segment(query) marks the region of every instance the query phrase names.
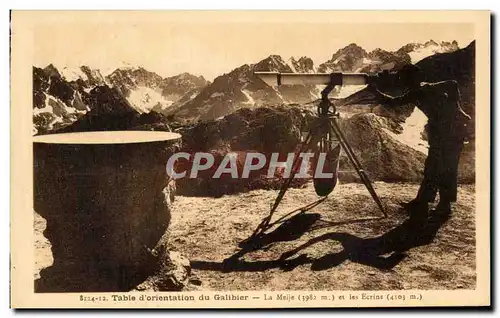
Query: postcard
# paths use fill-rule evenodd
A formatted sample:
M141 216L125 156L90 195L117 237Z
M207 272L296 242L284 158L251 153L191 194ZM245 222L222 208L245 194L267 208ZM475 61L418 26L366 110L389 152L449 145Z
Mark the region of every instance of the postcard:
M11 11L11 306L15 308L280 308L491 306L490 216L490 13L486 11Z

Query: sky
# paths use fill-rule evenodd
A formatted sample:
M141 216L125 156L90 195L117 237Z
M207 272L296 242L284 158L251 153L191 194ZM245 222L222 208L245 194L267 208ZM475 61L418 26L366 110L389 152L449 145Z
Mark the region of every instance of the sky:
M109 73L118 67L127 66L141 66L164 77L176 75L183 72L201 75L210 80L244 64L256 63L272 54L279 54L286 60L292 56L296 57L307 56L313 59L316 66L328 60L339 49L351 43L356 43L368 51L378 48L389 50L396 50L407 43L416 42L422 43L432 39L438 42L456 40L460 47L466 47L474 38L474 30L472 24L426 23L378 23L374 24L352 23L314 23L232 22L160 22L156 20L151 22L131 23L122 22L108 23L89 23L73 22L52 24L46 23L37 27L35 31L35 39L34 66L44 67L51 63L60 68L65 66L72 68L84 65L99 69L104 73Z

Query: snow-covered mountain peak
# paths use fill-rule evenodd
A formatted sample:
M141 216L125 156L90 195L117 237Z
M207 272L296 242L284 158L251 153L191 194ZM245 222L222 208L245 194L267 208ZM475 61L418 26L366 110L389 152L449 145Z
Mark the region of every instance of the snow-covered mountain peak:
M289 65L293 72L300 73L312 73L316 71L313 60L311 58L304 56L300 57L297 61L293 55L288 61L287 65Z

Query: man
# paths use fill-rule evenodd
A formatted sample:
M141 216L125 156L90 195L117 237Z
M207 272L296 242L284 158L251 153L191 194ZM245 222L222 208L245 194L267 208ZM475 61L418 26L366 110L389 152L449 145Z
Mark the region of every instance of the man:
M412 217L418 217L427 216L429 203L434 201L438 190L440 195L440 200L435 212L451 215L451 203L457 200L457 182L458 166L460 155L466 135L466 124L472 118L463 111L460 102L460 95L457 82L452 80L433 83L425 83L423 72L415 65L406 65L397 74L397 81L407 89L405 94L397 97L393 97L381 92L372 84L368 86L370 91L384 104L390 107L395 107L407 104L414 104L428 117L427 130L429 147L428 156L425 162L424 177L415 199L404 205Z

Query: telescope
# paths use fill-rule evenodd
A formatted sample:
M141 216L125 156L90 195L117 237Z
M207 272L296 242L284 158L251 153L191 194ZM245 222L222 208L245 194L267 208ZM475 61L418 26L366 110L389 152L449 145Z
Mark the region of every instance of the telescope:
M334 104L328 98L329 93L338 85L367 85L389 79L389 72L385 71L375 75L370 75L363 73L291 73L269 72L253 72L269 86L294 85L326 85L321 94L321 100L318 106L318 116L311 125L309 131L299 147L298 154L314 149L318 149L325 153L332 153L337 149L337 158L340 153L340 148L334 148L332 142L336 141L345 152L348 159L375 202L385 217L388 217L383 204L374 189L371 181L366 173L352 148L349 144L337 121L339 115ZM299 160L293 160L290 178L285 180L268 216L264 218L249 239L261 235L271 227L283 221L283 218L290 217L290 214L272 223L270 222L273 215L284 196L300 166ZM336 179L325 182L313 178L316 193L324 198L318 203L328 196L336 185Z
M269 72L254 72L257 76L270 86L291 85L368 85L374 77L364 73L330 73L332 74L324 73L291 73Z
M333 108L333 113L336 113L335 105L332 105L327 98L330 93L336 86L377 84L388 80L390 76L389 71L384 71L377 74L371 75L364 73L342 73L338 72L330 73L286 73L265 71L263 72L254 72L260 79L270 86L293 85L326 85L325 87L321 92L321 102L318 106L318 115L327 115L330 108Z

